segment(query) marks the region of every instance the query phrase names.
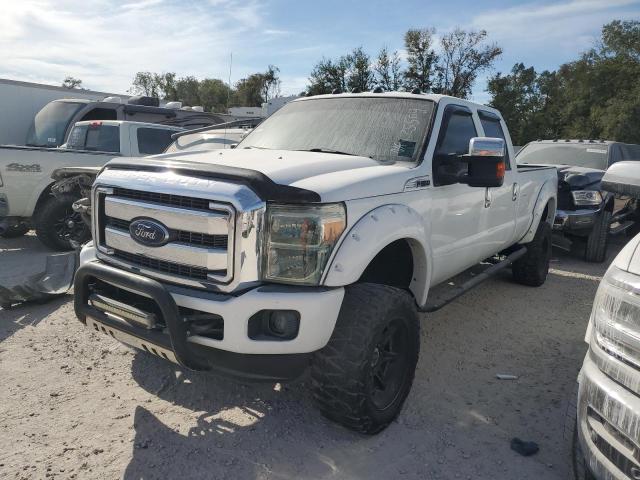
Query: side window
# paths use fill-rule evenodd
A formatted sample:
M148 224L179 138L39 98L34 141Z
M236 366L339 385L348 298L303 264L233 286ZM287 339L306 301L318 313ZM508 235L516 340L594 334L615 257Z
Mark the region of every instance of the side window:
M153 155L163 153L168 146L172 143L171 135L176 132L175 131L156 128L140 128L137 130L138 152L145 155Z
M465 107L450 105L444 111L443 124L439 135L433 162L434 185L448 185L456 182L458 175L466 170L466 165L459 161L458 157L468 153L470 139L478 135L473 120L471 111Z
M479 111L478 114L486 137L501 138L506 142L506 138L500 122L500 118L491 112ZM505 152L505 163L506 169L511 169L508 149Z

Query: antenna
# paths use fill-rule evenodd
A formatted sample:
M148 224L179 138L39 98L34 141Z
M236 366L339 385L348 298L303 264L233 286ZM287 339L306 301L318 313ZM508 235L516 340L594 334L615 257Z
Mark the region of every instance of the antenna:
M227 110L227 114L229 111L229 107L231 92L231 84L232 68L233 58L233 54L231 51L230 56L229 74L228 81L228 87L227 104L226 106ZM224 138L226 142L227 134L227 129L225 125L224 134ZM227 123L229 122L224 122Z

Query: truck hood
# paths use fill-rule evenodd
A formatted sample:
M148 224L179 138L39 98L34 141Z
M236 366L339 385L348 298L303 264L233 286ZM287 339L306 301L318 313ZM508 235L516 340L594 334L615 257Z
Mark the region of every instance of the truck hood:
M558 181L559 185L565 186L570 190L599 189L601 180L604 175L605 171L591 168L574 166L557 166L558 176Z
M401 192L415 164L384 164L366 157L316 152L308 152L250 149L221 150L197 151L157 155L151 158L165 160L169 166L173 159L179 163L204 164L243 168L260 172L276 183L310 190L319 194L323 201L338 201ZM131 158L131 163L139 162L144 163L144 159Z

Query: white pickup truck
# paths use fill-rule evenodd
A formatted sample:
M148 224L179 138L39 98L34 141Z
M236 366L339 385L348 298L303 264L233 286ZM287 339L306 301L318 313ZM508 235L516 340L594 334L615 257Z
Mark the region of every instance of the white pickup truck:
M516 282L537 287L546 280L551 251L551 229L556 207L557 175L554 167L516 167L507 127L497 110L460 99L436 95L370 92L307 97L291 102L257 127L235 149L168 154L149 159L113 159L93 183L93 242L83 247L75 280L75 311L86 326L188 368L218 371L247 378L278 381L293 378L310 366L315 400L324 415L364 434L379 432L397 416L412 384L420 345L419 312L436 310L503 267L511 266ZM483 269L468 280L458 274L474 266Z
M140 122L109 120L78 121L72 128L65 144L56 148L17 146L0 146L0 236L15 237L25 234L33 224L40 240L49 247L56 250L69 250L73 240L83 242L89 238L89 229L71 206L81 196L71 193L55 196L50 193L53 184L52 173L62 167L97 167L118 156L134 157L162 153L172 141L171 135L184 130L179 127Z

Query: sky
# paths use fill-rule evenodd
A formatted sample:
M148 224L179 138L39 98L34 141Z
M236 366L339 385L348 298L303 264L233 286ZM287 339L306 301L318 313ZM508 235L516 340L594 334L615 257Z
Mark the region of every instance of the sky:
M270 63L279 67L283 94L296 94L304 90L310 70L322 57L335 58L361 45L373 57L383 45L403 53L403 33L410 28L434 27L439 36L457 27L487 31L489 40L504 49L492 72L508 72L516 61L539 70L558 68L560 64L575 59L598 40L602 25L614 19L640 19L640 0L481 0L342 1L222 0L0 0L0 78L58 84L68 75L82 79L84 88L126 94L137 71L166 72L235 81L251 73L265 70ZM488 100L485 73L474 85L473 99L480 102Z

